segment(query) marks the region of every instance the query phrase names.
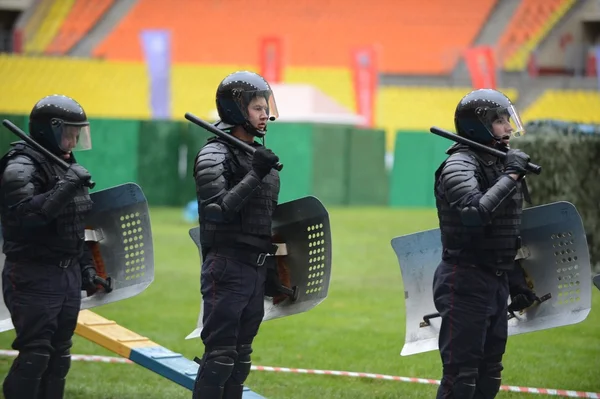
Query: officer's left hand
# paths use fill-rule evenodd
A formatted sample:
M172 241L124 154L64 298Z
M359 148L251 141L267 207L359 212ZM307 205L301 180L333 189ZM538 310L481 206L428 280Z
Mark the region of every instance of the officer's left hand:
M96 284L94 283L94 279L97 275L95 267L91 265L83 266L82 273L82 288L88 291L96 292Z
M510 312L520 311L529 307L534 304L535 300L539 301L539 299L533 291L527 287L520 287L514 290L511 294L511 304L507 307Z

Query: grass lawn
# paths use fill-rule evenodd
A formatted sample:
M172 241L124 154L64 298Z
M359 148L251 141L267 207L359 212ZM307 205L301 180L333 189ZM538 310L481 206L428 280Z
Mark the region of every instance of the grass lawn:
M396 236L436 227L437 220L433 210L406 210L379 208L332 208L330 212L333 234L333 274L328 298L318 307L307 313L264 323L254 345L253 363L257 365L355 371L436 379L440 379L441 367L438 352L433 352L405 357L399 356L404 340L404 305L401 273L389 241ZM155 282L137 297L91 310L191 359L203 353L200 339L183 340L194 329L200 305L198 252L187 232L193 226L182 221L181 211L173 209L152 209L155 256ZM592 313L580 324L509 338L502 384L600 392L600 292L594 290ZM258 372L251 373L246 385L270 399L320 398L434 398L437 386L355 378ZM74 362L68 379L66 399L191 398L191 392L136 365ZM108 351L76 335L72 352L78 354L113 355ZM15 332L0 333L0 348L9 349ZM0 374L5 375L13 359L0 358ZM497 398L522 398L527 394L501 392Z

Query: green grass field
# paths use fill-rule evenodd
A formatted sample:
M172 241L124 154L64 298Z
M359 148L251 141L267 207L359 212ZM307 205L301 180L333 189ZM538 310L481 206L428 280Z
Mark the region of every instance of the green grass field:
M436 227L435 211L408 211L378 208L336 208L330 210L333 238L333 274L328 298L318 307L307 313L264 323L254 345L253 364L258 365L352 371L437 379L442 375L438 352L433 352L405 357L399 356L404 340L404 305L401 273L389 241L396 236ZM198 251L187 234L192 225L183 222L180 210L154 208L151 213L155 248L155 281L146 291L136 297L92 310L154 341L191 359L202 354L203 348L200 339L183 340L195 328L200 304ZM593 309L587 320L577 325L510 337L504 363L503 384L600 392L600 293L595 290ZM287 374L257 371L251 373L246 385L270 399L319 398L433 398L438 386L345 377ZM68 379L66 399L191 398L191 392L136 365L74 362ZM72 352L78 354L113 355L108 351L77 336ZM0 333L0 348L9 349L15 332ZM12 359L0 357L0 372L5 375ZM520 398L528 395L500 392L498 398Z

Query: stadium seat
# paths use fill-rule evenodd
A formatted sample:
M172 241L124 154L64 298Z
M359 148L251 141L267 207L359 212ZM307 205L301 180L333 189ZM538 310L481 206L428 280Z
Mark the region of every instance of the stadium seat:
M560 18L573 6L576 0L522 0L504 33L500 38L499 45L498 55L505 70L512 71L522 70L526 67L530 54L555 25Z
M547 90L533 103L522 113L522 118L525 123L532 120L539 119L555 119L565 121L600 124L600 93L597 91L573 90Z
M292 67L347 67L353 49L358 46L373 45L380 49L380 64L382 72L409 74L443 74L452 70L462 50L473 42L497 0L456 0L449 2L445 0L386 2L386 7L374 7L368 3L340 0L329 0L325 2L307 2L282 1L275 3L269 0L242 1L194 2L184 0L139 0L116 28L94 51L94 55L108 59L140 61L144 58L138 36L142 30L159 26L173 32L173 59L175 63L224 64L259 64L259 47L261 38L276 33L284 39L286 65ZM266 21L259 23L229 23L233 17L250 15L264 9Z

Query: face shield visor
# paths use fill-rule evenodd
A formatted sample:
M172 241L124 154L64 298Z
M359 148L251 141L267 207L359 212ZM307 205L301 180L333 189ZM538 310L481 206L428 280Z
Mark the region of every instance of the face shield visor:
M66 122L59 121L53 122L53 128L56 142L60 150L66 153L74 151L82 151L91 149L91 136L89 123L70 124Z
M240 96L236 97L234 100L240 112L247 121L254 122L254 119L259 119L261 115L266 115L269 120L276 120L279 116L278 111L274 96L271 90L257 90L253 91L243 91Z
M514 137L519 137L524 135L525 131L519 115L513 105L508 106L510 107L501 107L489 108L484 111L478 113L480 121L486 126L495 137L500 138L511 136Z

